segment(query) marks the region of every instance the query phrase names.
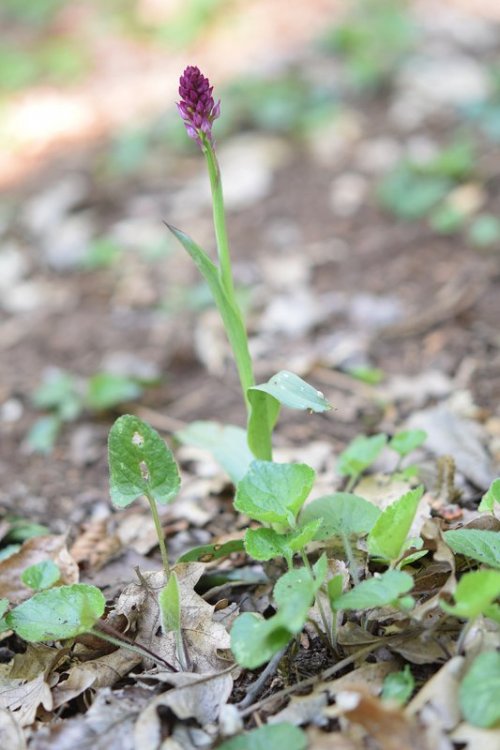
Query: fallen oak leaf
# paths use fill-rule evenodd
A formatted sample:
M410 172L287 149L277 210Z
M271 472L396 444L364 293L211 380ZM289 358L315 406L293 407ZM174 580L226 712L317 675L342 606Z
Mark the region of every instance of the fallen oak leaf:
M226 704L232 692L233 680L227 669L224 673L203 675L190 673L162 673L162 681L172 685L173 689L161 694L152 700L143 710L137 720L134 731L135 743L136 748L151 748L160 746L162 735L162 729L159 711L161 707L170 709L180 720L195 719L201 727L217 722L222 706Z
M84 566L87 570L97 571L103 567L107 561L118 554L123 547L119 538L116 534L110 533L108 519L99 519L84 525L82 533L77 537L70 550L70 554L77 563Z
M13 713L18 724L22 727L30 726L34 723L39 706L42 705L47 712L53 710L53 702L50 688L46 681L46 677L45 673L41 673L31 681L12 680L10 685L0 687L0 708L8 710Z
M181 628L186 649L194 671L201 673L218 672L228 666L228 661L219 654L230 648L230 637L224 625L214 620L214 606L209 604L193 590L206 567L201 563L179 563L173 569L177 575L179 586L181 606ZM117 614L125 614L135 632L135 642L146 647L165 661L172 664L177 664L175 634L171 632L166 634L161 633L161 622L158 596L165 583L164 571L151 572L141 573L142 583L129 585L120 596L115 609Z
M118 649L97 659L76 664L61 674L59 683L52 690L54 710L67 703L90 688L94 689L110 687L125 676L142 661L142 657L125 649Z

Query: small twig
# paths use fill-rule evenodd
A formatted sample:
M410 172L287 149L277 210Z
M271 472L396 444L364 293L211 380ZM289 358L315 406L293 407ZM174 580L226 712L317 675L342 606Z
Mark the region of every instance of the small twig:
M250 686L246 695L236 706L240 709L244 709L251 704L261 691L268 679L276 670L285 652L287 647L284 647L274 655L274 656L259 676Z

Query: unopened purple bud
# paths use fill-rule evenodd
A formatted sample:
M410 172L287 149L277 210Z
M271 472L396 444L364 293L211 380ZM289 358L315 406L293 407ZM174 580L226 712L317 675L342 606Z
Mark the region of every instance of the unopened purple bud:
M176 105L185 125L188 135L202 146L202 136L213 144L212 127L213 121L220 116L220 100L215 104L212 94L213 88L207 78L202 75L198 67L188 65L180 79L179 94L182 100Z

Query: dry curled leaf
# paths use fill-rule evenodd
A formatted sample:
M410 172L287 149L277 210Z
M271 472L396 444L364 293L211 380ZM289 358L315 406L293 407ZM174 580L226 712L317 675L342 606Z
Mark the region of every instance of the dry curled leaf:
M162 730L159 712L161 707L170 709L180 720L195 719L201 727L218 721L221 708L228 700L232 690L233 681L231 675L227 674L214 675L210 674L204 675L189 673L181 673L171 674L163 673L164 680L173 686L173 689L161 694L149 703L139 716L134 731L136 748L153 748L160 747L162 734Z
M108 519L100 519L92 522L85 525L82 532L72 545L70 552L75 561L80 565L84 565L86 569L96 571L100 569L113 557L121 550L121 542L119 538L116 534L110 533Z
M39 706L42 705L47 711L51 711L53 707L52 695L44 673L40 673L37 677L30 681L12 680L9 685L0 687L0 708L9 710L15 716L16 720L21 727L29 726L34 723Z
M400 707L383 701L369 693L363 685L353 686L349 689L338 693L336 697L336 706L330 715L342 715L350 721L360 725L370 737L377 742L380 750L430 750L423 742L417 726L413 719L405 715Z
M120 680L142 661L141 657L125 649L119 649L97 659L76 664L60 676L65 679L60 679L58 685L54 687L52 692L54 710L91 688L95 690L99 688L110 687Z
M61 575L60 582L64 584L70 584L77 583L79 578L78 566L66 547L66 537L62 535L48 535L31 538L25 541L19 551L0 562L0 598L7 598L12 605L16 605L33 596L33 590L24 585L21 580L21 575L26 568L46 560L50 559L59 567Z

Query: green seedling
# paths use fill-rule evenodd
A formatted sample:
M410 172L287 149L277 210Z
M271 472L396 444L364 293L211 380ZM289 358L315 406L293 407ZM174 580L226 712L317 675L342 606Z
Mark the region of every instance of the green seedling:
M424 491L422 486L408 492L386 508L378 518L368 535L368 551L371 557L379 558L394 565L400 558L404 552L408 535Z
M494 215L485 213L478 216L471 222L468 233L470 242L477 248L485 248L498 247L500 244L500 220Z
M93 413L104 412L124 403L138 399L143 393L145 385L150 385L152 381L144 381L110 373L98 373L85 380L77 378L66 372L57 370L49 375L45 381L33 394L33 403L39 409L51 412L50 414L37 420L31 429L28 438L28 443L33 450L40 453L50 453L53 448L63 424L75 421L87 410Z
M166 578L168 579L170 570L165 541L156 504L166 505L173 501L179 492L180 480L178 468L172 453L158 433L146 423L131 415L124 415L115 422L109 434L108 447L108 454L110 473L110 491L113 504L121 508L126 507L143 495L148 501L155 525Z
M500 622L500 608L495 602L500 596L500 571L484 569L464 574L461 578L454 593L455 604L450 604L442 600L439 605L445 612L461 619L473 619L482 614Z
M305 568L295 569L283 575L277 582L274 588L274 599L278 608L277 614L266 620L257 614L245 613L237 617L231 630L231 648L238 663L245 668L254 669L262 665L288 644L293 637L302 631L311 605L317 591L323 582L326 569L320 570L323 563L311 572ZM319 578L313 575L319 570Z
M340 475L350 477L346 489L349 493L356 484L363 472L373 464L376 460L386 444L387 440L387 436L382 434L369 437L361 436L356 437L339 456L337 464L337 470Z
M416 26L409 12L408 5L404 0L363 0L355 4L341 24L337 24L322 38L321 45L323 49L337 53L344 62L351 83L358 89L374 91L389 83L399 64L411 50L416 38Z
M51 560L49 559L33 565L25 569L21 575L21 579L24 584L35 591L39 591L50 588L56 584L60 579L61 573L59 567Z
M402 671L389 673L384 680L381 699L395 702L403 706L409 700L413 693L415 688L415 681L408 664Z

